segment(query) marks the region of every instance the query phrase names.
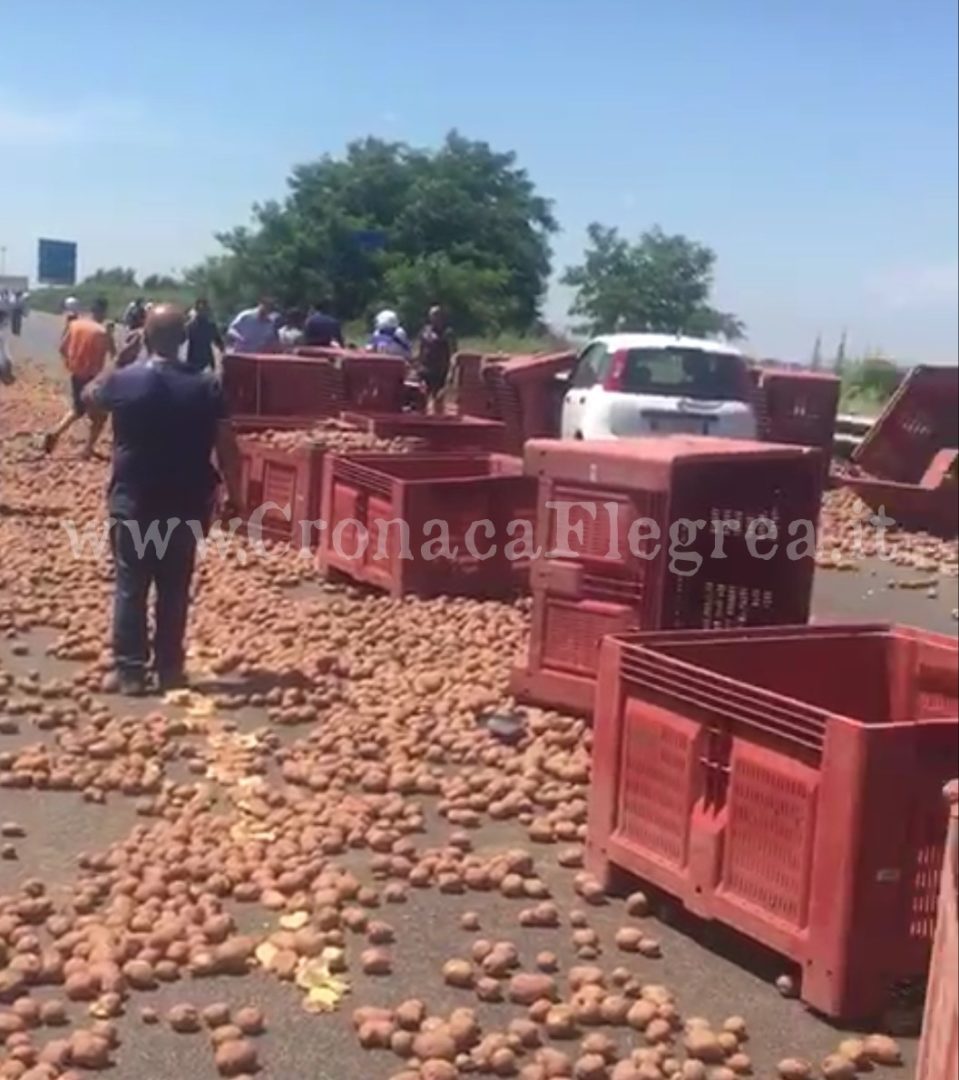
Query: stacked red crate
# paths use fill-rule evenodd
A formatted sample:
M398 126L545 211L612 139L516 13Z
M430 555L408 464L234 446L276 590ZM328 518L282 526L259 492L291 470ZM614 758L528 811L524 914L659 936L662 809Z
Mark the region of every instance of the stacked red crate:
M526 441L533 438L555 437L559 435L563 396L566 388L566 377L572 370L577 356L572 351L505 358L501 361L490 361L483 367L483 376L492 397L497 417L506 424L506 447L509 452L521 454Z
M400 357L369 352L307 347L301 347L296 350L298 356L327 362L339 375L343 406L354 409L384 412L399 412L402 407L404 384L408 364Z
M757 418L761 438L770 442L818 447L824 455L824 465L828 468L832 453L841 381L837 376L828 373L773 368L759 370L758 394L760 401Z
M526 446L526 472L539 481L536 539L538 555L532 571L533 601L529 654L513 675L512 690L522 700L585 714L592 712L599 647L604 635L630 629L735 627L805 622L808 617L814 568L814 538L821 498L823 476L819 452L806 448L692 436L588 442L536 440Z
M493 420L499 420L490 392L483 375L486 364L499 358L473 352L458 352L453 359L452 372L453 385L456 401L456 408L459 415L478 417Z
M278 353L274 354L225 354L222 366L222 386L228 409L236 423L248 429L255 421L270 427L290 426L291 422L298 421L307 427L311 420L338 415L344 401L344 388L342 371L328 361Z

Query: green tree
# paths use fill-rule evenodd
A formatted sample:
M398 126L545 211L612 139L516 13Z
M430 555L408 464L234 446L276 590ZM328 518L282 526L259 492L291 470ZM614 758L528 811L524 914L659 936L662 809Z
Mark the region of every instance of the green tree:
M561 281L577 291L569 313L581 320L578 330L589 334L629 331L683 333L734 340L743 336L744 324L734 315L717 310L709 304L716 255L711 249L680 234L666 235L658 226L642 234L637 243L629 243L617 230L594 222L588 229L589 242L583 263L567 269Z
M109 286L127 286L134 287L138 284L135 270L131 268L115 267L111 268L100 268L83 280L82 285Z
M367 316L378 303L398 308L413 330L431 303L444 303L463 332L529 328L536 324L549 273L549 239L557 227L549 202L540 196L512 153L499 153L483 142L471 141L452 131L436 152L371 138L350 144L343 158L326 157L293 169L286 199L255 206L252 224L218 236L225 251L186 275L190 286L204 290L221 312L253 301L259 293L273 295L281 304L301 306L326 299L344 320Z
M880 351L871 351L860 359L846 362L842 371L843 391L848 400L857 401L865 405L881 405L889 399L898 387L905 372L891 361L882 356Z
M181 283L171 275L160 274L155 273L147 276L143 279L142 286L145 291L152 292L179 288Z

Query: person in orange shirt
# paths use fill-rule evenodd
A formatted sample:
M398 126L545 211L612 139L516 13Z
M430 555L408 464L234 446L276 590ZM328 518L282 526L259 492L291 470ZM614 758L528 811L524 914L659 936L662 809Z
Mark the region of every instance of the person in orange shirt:
M97 299L93 303L89 317L76 317L67 323L60 344L60 352L70 377L71 407L54 429L44 435L43 448L46 453L52 453L62 435L79 419L85 415L86 408L81 395L84 387L100 374L108 361L115 356L115 345L112 333L106 324L107 304L106 299ZM87 442L81 456L85 460L91 457L97 439L105 423L105 415L91 415Z

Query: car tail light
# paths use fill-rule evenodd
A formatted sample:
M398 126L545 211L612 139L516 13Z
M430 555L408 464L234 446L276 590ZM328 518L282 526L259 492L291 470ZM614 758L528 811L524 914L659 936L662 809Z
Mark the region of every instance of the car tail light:
M603 389L607 391L620 391L624 388L628 354L627 349L614 352L610 368L603 382Z

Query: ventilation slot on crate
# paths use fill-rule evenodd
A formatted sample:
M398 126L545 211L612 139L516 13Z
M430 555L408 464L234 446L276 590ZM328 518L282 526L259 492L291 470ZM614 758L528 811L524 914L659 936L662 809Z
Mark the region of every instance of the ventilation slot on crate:
M806 903L816 812L816 790L814 774L805 783L772 766L764 765L739 752L735 758L728 802L729 825L723 879L723 890L797 927L805 925L807 918Z
M688 823L690 807L694 797L693 782L696 753L696 732L694 726L675 717L664 717L660 722L632 715L627 704L625 720L622 768L622 796L618 817L618 832L625 841L638 846L678 867L686 865L688 857Z

